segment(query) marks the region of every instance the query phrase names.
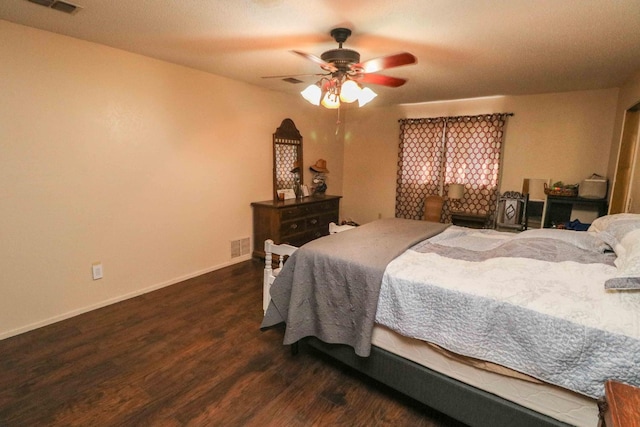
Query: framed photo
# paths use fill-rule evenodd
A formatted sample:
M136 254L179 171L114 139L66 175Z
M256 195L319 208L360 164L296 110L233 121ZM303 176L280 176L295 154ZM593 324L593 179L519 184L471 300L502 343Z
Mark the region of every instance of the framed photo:
M283 200L294 199L296 198L295 192L291 189L283 189L281 190L277 190L278 198L279 200Z

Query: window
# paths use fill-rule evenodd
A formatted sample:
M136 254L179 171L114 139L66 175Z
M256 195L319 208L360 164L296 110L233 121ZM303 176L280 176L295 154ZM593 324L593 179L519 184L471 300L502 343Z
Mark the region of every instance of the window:
M429 195L437 195L446 196L449 184L464 184L464 197L457 202L456 209L471 213L487 214L489 224L493 221L497 202L502 140L507 117L512 114L504 114L416 119L400 119L400 139L396 195L396 217L402 218L421 219L424 211L424 198ZM445 199L441 220L449 223L451 208L449 201Z

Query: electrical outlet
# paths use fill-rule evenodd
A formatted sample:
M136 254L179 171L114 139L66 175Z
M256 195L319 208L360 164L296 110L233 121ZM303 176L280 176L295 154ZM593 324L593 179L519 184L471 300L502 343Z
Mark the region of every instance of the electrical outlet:
M93 280L103 279L103 268L102 264L98 262L99 263L96 263L92 264L92 274Z

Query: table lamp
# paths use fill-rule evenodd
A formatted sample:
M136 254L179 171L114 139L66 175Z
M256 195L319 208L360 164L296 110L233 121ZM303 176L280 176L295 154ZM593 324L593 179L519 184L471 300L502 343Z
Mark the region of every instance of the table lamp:
M449 200L453 201L453 204L458 211L460 203L464 196L464 184L453 183L449 184L448 191L447 195L448 195Z

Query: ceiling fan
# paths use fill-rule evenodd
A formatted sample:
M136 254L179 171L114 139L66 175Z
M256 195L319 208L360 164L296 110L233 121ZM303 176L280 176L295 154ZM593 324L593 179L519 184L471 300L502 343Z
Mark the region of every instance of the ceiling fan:
M339 45L338 49L333 49L322 53L320 57L307 53L295 50L290 51L319 65L326 73L309 75L322 76L320 80L306 88L301 94L305 99L315 105L321 104L327 108L338 108L341 102L351 103L358 100L361 107L377 96L371 89L361 86L361 83L366 83L391 87L398 87L406 83L406 79L377 74L376 72L395 67L417 63L416 57L410 53L404 52L360 62L360 55L357 51L343 48L342 45L352 33L350 29L344 28L335 28L329 33ZM270 76L264 78L272 78L293 77L295 76Z

